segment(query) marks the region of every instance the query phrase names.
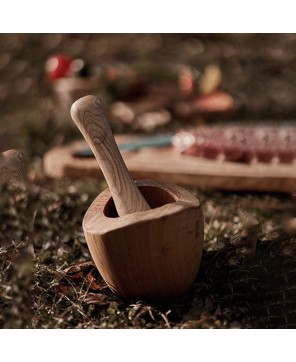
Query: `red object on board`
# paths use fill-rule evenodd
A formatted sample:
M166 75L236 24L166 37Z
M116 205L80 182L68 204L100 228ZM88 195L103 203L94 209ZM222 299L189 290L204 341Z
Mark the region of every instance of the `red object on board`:
M71 69L71 64L73 60L63 55L59 54L53 56L48 59L45 65L45 69L48 76L50 80L54 80L59 78L66 77L71 74L70 73Z

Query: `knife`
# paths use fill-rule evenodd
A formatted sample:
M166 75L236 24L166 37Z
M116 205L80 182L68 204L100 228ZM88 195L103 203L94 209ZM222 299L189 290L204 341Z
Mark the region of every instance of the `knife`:
M154 148L170 146L172 142L173 133L168 133L164 134L150 136L146 136L138 139L134 141L118 143L118 147L120 151L124 152L125 151L134 151L143 148ZM94 157L93 151L89 148L85 148L77 151L74 151L72 155L75 157L83 157L87 158L90 157Z

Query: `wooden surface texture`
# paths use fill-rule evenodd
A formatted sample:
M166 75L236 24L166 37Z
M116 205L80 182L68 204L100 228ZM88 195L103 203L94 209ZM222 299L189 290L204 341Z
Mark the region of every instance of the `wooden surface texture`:
M243 164L231 162L220 162L204 159L199 157L180 155L171 147L165 148L148 148L135 151L126 152L122 153L123 158L131 174L134 179L153 179L171 182L183 185L212 188L224 190L239 191L287 192L293 192L296 188L296 166L285 164L272 165L260 163L254 164ZM47 175L54 178L70 177L71 178L95 178L102 177L102 173L95 159L96 158L81 158L73 157L73 152L83 149L88 145L82 141L78 141L67 145L50 150L44 157L44 168ZM117 143L135 139L135 135L116 136Z

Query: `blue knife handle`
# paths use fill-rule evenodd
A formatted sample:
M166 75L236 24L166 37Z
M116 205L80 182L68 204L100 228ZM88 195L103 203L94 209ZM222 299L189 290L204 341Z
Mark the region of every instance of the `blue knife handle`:
M172 137L173 135L174 134L170 133L168 134L164 134L160 135L143 137L139 139L132 142L128 142L118 143L118 147L120 151L131 151L149 147L149 148L153 148L170 146L172 141ZM73 155L75 157L94 157L92 150L90 148L86 148L86 149L79 150L74 152Z

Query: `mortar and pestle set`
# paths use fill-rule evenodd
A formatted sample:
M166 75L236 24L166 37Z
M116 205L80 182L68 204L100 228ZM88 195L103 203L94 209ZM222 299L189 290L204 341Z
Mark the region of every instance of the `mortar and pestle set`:
M186 190L178 186L152 180L133 181L118 149L109 124L105 117L102 100L98 97L92 96L86 96L77 100L71 107L71 116L93 152L108 184L109 188L99 194L88 209L83 220L83 228L88 247L95 264L104 280L114 293L124 298L166 298L180 296L188 291L196 278L200 264L203 247L204 231L203 212L199 200Z

